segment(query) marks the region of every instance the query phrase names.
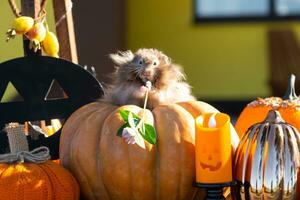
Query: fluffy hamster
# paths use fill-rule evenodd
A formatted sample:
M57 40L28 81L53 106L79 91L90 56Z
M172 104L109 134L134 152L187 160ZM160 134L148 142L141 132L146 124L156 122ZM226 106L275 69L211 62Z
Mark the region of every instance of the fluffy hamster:
M133 54L131 51L119 52L115 54L110 54L110 57L115 65L116 69L112 76L113 83L108 87L103 100L110 102L116 105L135 104L133 105L143 106L146 89L145 84L149 80L152 84L152 88L149 92L147 107L148 109L152 109L160 104L167 104L185 101L196 100L191 94L190 86L185 80L185 76L181 67L178 65L172 63L170 58L160 51L153 49L140 49Z

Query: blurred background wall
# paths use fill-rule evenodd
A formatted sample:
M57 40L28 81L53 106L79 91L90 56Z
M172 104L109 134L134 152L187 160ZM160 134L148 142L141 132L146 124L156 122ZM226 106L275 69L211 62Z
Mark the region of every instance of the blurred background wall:
M158 0L147 0L141 1L129 0L127 14L127 31L126 44L129 49L136 49L140 47L155 47L161 49L169 55L176 62L181 64L184 68L189 81L193 87L193 92L198 98L219 99L243 99L252 98L255 96L265 96L270 93L267 82L268 76L268 66L266 42L266 37L265 33L268 25L263 23L258 24L254 23L213 23L207 24L195 23L193 20L193 1L169 0L160 1Z
M258 96L263 97L271 95L268 38L268 30L273 29L290 29L300 38L300 22L228 22L198 23L194 21L194 0L183 1L179 0L135 0L119 1L115 0L105 1L89 0L91 1L73 1L73 12L79 61L83 65L95 66L100 82L108 82L107 74L113 71L113 66L107 55L118 50L130 49L134 51L142 47L157 48L163 51L175 61L183 66L194 93L200 99L218 101L238 101L243 100L248 101ZM22 55L21 41L20 37L6 44L4 35L0 41L0 62ZM13 16L6 1L0 1L0 32L4 33L10 26ZM47 5L48 19L51 29L54 30L52 2L49 0Z

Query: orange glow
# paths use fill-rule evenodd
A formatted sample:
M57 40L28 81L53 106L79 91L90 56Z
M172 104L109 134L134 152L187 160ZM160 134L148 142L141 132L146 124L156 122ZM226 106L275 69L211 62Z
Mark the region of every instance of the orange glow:
M52 119L51 121L51 125L47 126L46 125L44 121L42 121L41 126L43 130L47 135L48 136L50 136L57 132L62 126L62 125L59 119Z
M214 114L210 113L199 116L196 120L196 146L195 144L196 152L196 182L201 183L221 183L228 182L232 181L232 169L231 146L230 121L230 118L227 114L219 113Z
M51 119L51 125L47 126L46 125L45 121L40 121L40 123L38 125L43 131L48 136L50 136L57 132L62 126L62 124L60 120L58 119ZM24 131L26 135L29 135L29 126L28 122L25 122L25 124Z

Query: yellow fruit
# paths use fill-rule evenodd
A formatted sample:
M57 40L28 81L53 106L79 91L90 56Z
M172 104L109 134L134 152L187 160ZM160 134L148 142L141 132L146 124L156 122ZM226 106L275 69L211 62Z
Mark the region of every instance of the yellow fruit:
M36 40L40 42L41 42L45 39L46 33L46 29L44 25L42 24L44 23L37 22L39 23L35 23L31 29L26 33L28 34L26 34L30 41L31 40Z
M58 40L56 36L53 32L47 31L45 39L43 41L42 46L43 44L43 49L46 54L53 57L58 57L59 48L59 44Z
M34 19L30 17L24 16L16 18L13 22L12 27L16 32L18 34L24 34L26 33L33 27L34 23Z

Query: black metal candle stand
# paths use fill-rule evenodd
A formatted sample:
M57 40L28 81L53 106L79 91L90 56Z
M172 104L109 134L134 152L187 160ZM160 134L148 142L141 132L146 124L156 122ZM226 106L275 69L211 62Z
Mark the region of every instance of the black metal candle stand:
M192 184L196 187L203 188L205 188L207 192L206 195L205 200L223 200L227 199L223 196L223 189L224 187L228 187L235 186L237 183L235 181L231 181L233 182L219 183L214 184L200 183L195 182Z

